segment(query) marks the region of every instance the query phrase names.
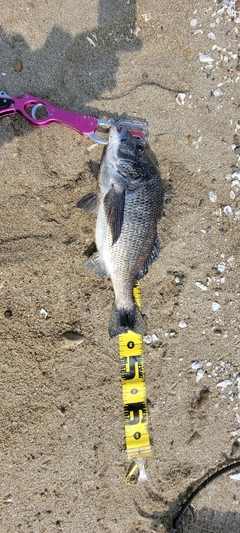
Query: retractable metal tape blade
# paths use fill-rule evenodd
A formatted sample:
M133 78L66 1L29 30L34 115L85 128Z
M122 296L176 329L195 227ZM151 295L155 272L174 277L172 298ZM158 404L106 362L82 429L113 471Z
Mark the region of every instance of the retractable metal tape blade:
M126 450L129 459L134 460L134 465L130 470L127 476L127 482L130 482L132 474L138 467L139 473L139 480L146 480L147 478L144 466L145 458L149 456L151 452L150 440L148 430L148 414L146 394L146 385L144 375L143 352L143 341L142 336L129 330L127 333L119 334L119 342L121 369L122 393L123 397L125 428ZM138 282L133 291L134 299L140 310L141 306L140 285Z

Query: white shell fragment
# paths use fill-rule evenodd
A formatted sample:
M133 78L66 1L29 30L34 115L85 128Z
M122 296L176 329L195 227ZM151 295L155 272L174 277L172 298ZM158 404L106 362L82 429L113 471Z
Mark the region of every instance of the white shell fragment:
M46 318L45 319L48 317L48 313L47 312L43 307L40 311L40 316L41 314L42 318Z
M219 263L217 267L218 271L222 273L223 272L225 271L225 264L226 263L222 262L220 263Z
M87 39L90 44L94 47L96 46L96 44L91 38L87 36Z
M209 34L207 35L209 39L214 40L216 39L216 37L214 33L213 32L209 32L211 33L207 33Z
M232 208L228 205L224 207L224 213L228 216L232 216L233 214Z
M182 328L182 329L187 327L187 325L185 321L183 320L182 319L179 323L179 327Z
M223 93L220 88L216 88L213 92L213 94L215 97L219 97L223 95Z
M191 26L194 27L197 25L197 19L195 18L196 19L192 19L190 22Z
M217 194L213 191L210 191L209 193L209 197L210 201L215 202L216 202L217 198Z
M237 382L238 394L238 398L240 398L240 376L237 377Z
M214 301L213 303L212 301L212 310L214 311L218 311L220 308L221 307L219 303Z
M199 53L199 58L200 62L210 63L213 62L213 58L209 55L207 54Z
M192 369L196 371L197 371L202 368L203 368L203 363L204 365L203 361L199 360L200 361L194 361L192 364Z
M154 342L158 341L158 337L154 334L150 335L147 335L143 337L144 342L147 344L152 344L150 343Z
M240 472L238 472L238 473L230 475L229 478L235 480L240 481Z
M204 374L204 369L199 369L197 372L196 378L196 382L199 382L202 378Z
M219 387L223 389L224 389L232 385L232 381L230 380L222 380L224 381L220 381L217 385L217 387Z
M151 17L151 13L145 13L141 15L143 16L141 17L143 17L145 22L148 22L149 21Z
M185 100L186 94L184 93L179 93L176 98L176 103L181 106L183 106L185 102Z
M202 290L202 291L206 291L208 290L207 286L199 282L197 282L194 284Z

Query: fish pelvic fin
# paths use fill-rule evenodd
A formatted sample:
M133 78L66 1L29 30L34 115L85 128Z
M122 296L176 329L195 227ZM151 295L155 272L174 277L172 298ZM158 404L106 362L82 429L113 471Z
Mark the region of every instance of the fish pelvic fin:
M99 197L95 191L92 191L87 193L77 202L76 207L80 208L86 211L94 214L98 214L99 207L100 203Z
M110 321L109 327L109 331L110 337L118 336L123 333L127 333L129 329L130 330L141 335L147 335L147 330L146 325L142 316L136 304L134 304L133 308L129 310L130 309L123 309L119 310L114 304L112 315Z
M152 248L148 258L147 259L147 260L139 272L136 277L136 280L139 280L143 278L148 272L149 266L151 266L153 262L157 259L160 251L160 244L158 236L157 236L155 240Z

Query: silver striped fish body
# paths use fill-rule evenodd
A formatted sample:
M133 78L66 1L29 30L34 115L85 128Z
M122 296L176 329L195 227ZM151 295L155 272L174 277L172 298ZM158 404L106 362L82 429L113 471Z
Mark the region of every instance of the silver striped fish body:
M132 293L134 284L140 271L146 263L149 257L157 239L157 224L159 207L160 187L160 182L158 174L154 169L148 178L136 183L132 186L132 190L127 189L125 193L125 201L123 221L119 238L114 244L110 225L109 225L104 205L103 199L112 187L112 184L121 179L121 175L116 175L115 170L110 168L107 156L101 168L100 179L100 184L102 199L98 213L96 229L96 243L99 254L100 263L103 265L107 275L111 277L115 294L115 304L118 309L129 309L133 307L133 298Z

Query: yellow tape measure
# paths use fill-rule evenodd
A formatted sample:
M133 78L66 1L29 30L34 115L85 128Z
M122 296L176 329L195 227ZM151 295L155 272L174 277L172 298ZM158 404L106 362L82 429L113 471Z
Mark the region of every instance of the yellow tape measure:
M143 352L143 345L142 336L129 330L127 333L119 335L119 342L121 369L122 387L125 421L125 427L126 449L128 457L135 461L135 465L130 470L127 477L127 482L138 467L139 471L139 479L146 479L144 467L144 458L150 455L151 451L150 440L148 430L148 415L146 395L146 385L144 377ZM140 286L139 281L133 291L133 293L136 303L140 309Z

